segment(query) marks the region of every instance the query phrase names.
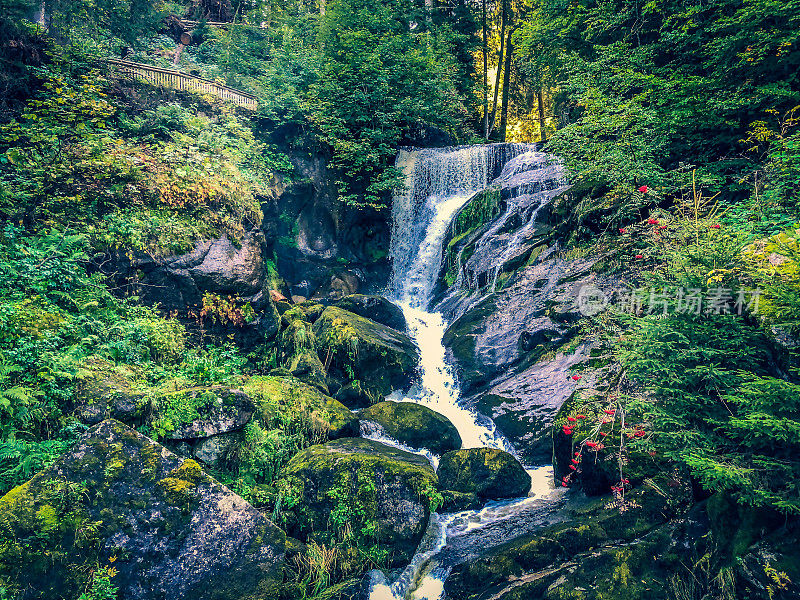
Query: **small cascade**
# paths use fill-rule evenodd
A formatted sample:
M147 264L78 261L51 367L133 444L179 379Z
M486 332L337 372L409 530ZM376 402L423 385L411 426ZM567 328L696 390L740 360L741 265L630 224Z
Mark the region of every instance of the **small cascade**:
M561 164L548 154L530 149L508 160L498 177L490 184L497 187L506 204L505 211L491 223L476 243L470 259L464 263L461 259L462 247L459 253L457 282L459 290L479 291L487 287L485 294L496 292L497 280L505 265L523 250L526 242L535 234L539 211L567 187Z

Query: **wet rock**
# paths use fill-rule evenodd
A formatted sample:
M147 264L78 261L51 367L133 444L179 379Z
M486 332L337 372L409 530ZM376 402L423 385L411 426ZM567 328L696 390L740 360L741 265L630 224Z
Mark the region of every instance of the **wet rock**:
M510 454L501 450L486 448L469 448L446 453L441 457L437 472L442 489L451 490L466 493L475 493L480 497L492 499L513 498L527 495L531 486L531 478L520 463Z
M342 437L357 436L359 432L359 419L341 403L318 390L293 377L257 376L247 380L243 387L256 406L261 422L267 424L272 423L279 414L292 414L300 424L305 423L309 430L309 435L318 435L318 441Z
M435 454L440 455L452 450L461 449L462 441L457 429L446 417L424 406L410 402L383 401L363 410L359 414L360 418L378 423L389 436L413 448L427 448Z
M391 551L391 565L405 564L410 560L427 526L429 516L428 495L436 488L436 475L426 459L418 455L402 451L371 440L354 438L346 438L307 448L293 457L283 472L288 482L301 494L302 500L295 511L294 522L289 525L291 533L303 541L312 533L330 529L335 533L338 524L331 521L331 516L338 505L356 505L375 525L374 541L382 548ZM363 525L357 522L352 524L354 529Z
M354 294L343 298L335 303L338 307L391 328L404 332L408 329L405 318L401 309L397 306L382 296L373 296L358 294Z
M238 430L248 422L254 413L255 408L253 403L243 391L217 387L206 388L185 390L182 393L193 398L201 398L205 402L197 408L201 416L187 423L174 423L174 429L167 434L168 439L184 440L205 438ZM196 400L192 403L197 404Z
M88 579L97 565L114 567L117 572L112 581L120 590L120 597L135 600L149 600L153 598L236 599L249 596L275 597L281 586L286 535L241 498L205 474L194 460L181 460L165 448L116 421L107 420L89 430L83 439L51 466L0 499L0 537L5 540L0 551L0 583L12 596L19 592L26 598L58 599L77 596L88 587Z
M344 382L358 380L368 393L384 396L396 389L401 389L409 385L415 373L418 357L417 348L406 334L337 307L331 306L325 309L313 327L319 355L330 361L329 374L334 374Z
M696 542L702 543L708 530L705 525L694 526L691 519L685 517L691 503L691 487L687 479L679 486L670 486L674 473L649 479L641 487L628 491L628 503L622 511L608 502L608 498L591 501L572 500L562 511L563 522L543 527L533 534L520 537L455 566L445 583L447 598L471 600L494 598L508 600L521 600L531 598L583 598L597 600L608 597L629 599L670 598L665 585Z
M554 357L547 357L518 373L511 372L508 377L500 377L486 393L479 396L477 403L478 410L493 419L494 423L512 443L519 454L527 464L547 464L552 459L552 446L551 431L559 410L577 389L592 385L596 377L590 372L582 372L579 380L573 380L574 368L588 359L591 346L584 342L569 352L558 352Z
M585 259L568 260L556 259L519 270L511 287L489 297L469 308L454 321L445 333L444 340L455 358L460 380L464 382L467 391L489 382L523 360L556 348L568 339L572 326L560 316L557 321L550 317L554 307L561 316L566 310L580 317L578 301L582 287L595 283L597 277L590 272L593 261ZM449 306L448 312L457 311L459 307Z

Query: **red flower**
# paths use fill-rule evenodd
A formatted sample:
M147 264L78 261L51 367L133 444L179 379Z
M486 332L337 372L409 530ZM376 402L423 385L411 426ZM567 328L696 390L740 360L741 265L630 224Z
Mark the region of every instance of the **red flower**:
M576 418L574 417L568 416L567 419L570 422L575 422L576 420Z
M642 186L638 188L639 193L640 192L646 194L648 191L648 187L645 185Z
M580 419L585 419L586 417L586 416L582 414L579 414L575 416L577 417L575 418Z
M629 484L630 483L629 479L625 478L627 479L623 479L622 478L621 483L625 484Z
M573 433L572 429L566 426L565 425L562 429L563 433L568 436L572 434Z
M576 466L572 464L568 466L572 470L576 470Z
M562 480L562 484L561 482L562 487L568 487L568 483L563 481Z
M586 446L590 448L594 448L598 446L599 445L595 442L591 441L587 441L586 444Z
M719 224L712 224L710 227L710 228L715 229L720 229L721 227L721 225Z
M668 228L667 227L667 225L660 225L658 229L660 230Z
M643 437L645 434L645 432L640 430L638 431L636 431L634 435L637 437Z
M578 375L573 375L572 378L575 382L576 381L580 380L582 376Z
M577 465L579 462L578 460L574 459L571 460L572 463Z
M619 228L619 230L620 234L624 234L626 233L626 229L624 228Z
M600 434L601 436L605 437L609 434L606 432L600 432Z
M648 224L652 225L656 225L659 223L657 219L653 218L649 218L647 222Z
M614 415L615 413L615 409L613 408L609 409L604 410L604 413L610 415Z
M638 254L634 256L636 257L634 258L638 259L642 259L644 255Z

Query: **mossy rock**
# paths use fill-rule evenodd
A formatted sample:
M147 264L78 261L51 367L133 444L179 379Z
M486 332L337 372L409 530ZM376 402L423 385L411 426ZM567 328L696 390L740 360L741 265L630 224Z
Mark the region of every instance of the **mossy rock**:
M685 517L691 498L691 487L682 483L676 492L671 480L663 476L627 493L628 503L622 511L616 503L603 499L573 500L559 515L563 522L543 528L534 534L518 538L488 551L484 556L455 567L445 583L448 598L461 599L497 598L507 600L578 598L605 600L612 598L644 600L651 589L654 598L664 598L664 585L692 542L703 534L688 526L681 536L675 533L679 525L691 520ZM678 559L666 553L680 543Z
M363 408L367 407L373 404L374 400L370 393L362 387L360 381L353 381L341 387L334 396L338 400L347 407L352 409Z
M118 366L107 360L97 357L90 357L81 366L81 374L75 397L75 414L79 420L92 426L107 418L113 418L129 423L135 421L141 414L146 401L142 392L136 389L135 381L139 375L133 367L126 365Z
M425 406L409 402L384 401L376 404L360 412L360 418L378 423L391 437L413 448L426 448L438 455L461 448L462 441L457 429L447 418Z
M287 363L288 369L291 373L295 377L327 394L329 391L327 384L327 377L325 369L317 354L312 350L304 350L291 358Z
M328 306L314 325L318 354L330 365L329 374L334 374L344 382L358 380L369 393L384 396L395 390L407 387L414 377L418 359L418 350L408 335L386 326L337 307Z
M446 453L441 458L437 472L442 489L451 490L468 493L474 493L483 498L496 499L526 496L532 484L530 476L516 458L510 454L501 450L486 448L469 448Z
M407 323L402 311L398 306L381 296L354 294L344 297L336 302L336 306L343 309L391 328L403 332L407 331Z
M295 420L300 416L305 416L310 429L325 439L357 436L359 432L359 420L347 407L313 387L293 377L258 376L249 378L242 387L256 405L257 416L266 427L279 426L281 421L289 416Z
M372 534L370 538L380 548L389 552L391 565L407 564L413 554L428 524L430 496L435 492L437 478L429 462L421 456L394 448L372 440L356 438L346 438L311 447L295 455L284 469L283 474L300 499L289 531L301 540L306 540L311 535L335 538L345 527L355 531L370 530Z
M180 390L168 394L171 406L178 405L178 409L167 415L161 413L161 406L156 406L157 414L165 420L162 426L169 430L166 437L173 440L186 440L207 438L212 436L239 430L248 422L254 413L255 407L249 396L240 390L227 388L222 386L212 386ZM156 405L166 405L164 397Z
M476 510L483 505L483 501L474 493L466 493L449 490L441 490L442 500L442 504L438 511L440 513L455 513L470 510Z
M315 302L307 301L293 306L282 314L281 318L281 322L284 327L296 319L304 320L312 324L316 321L325 309L325 305Z
M120 588L120 597L137 600L165 597L196 599L233 599L269 597L280 588L284 556L285 534L245 501L206 475L194 460L182 460L163 447L117 421L107 420L93 427L70 451L27 483L10 491L0 501L0 586L24 598L58 599L76 597L87 587L87 581L95 565L113 565L118 572L112 581Z

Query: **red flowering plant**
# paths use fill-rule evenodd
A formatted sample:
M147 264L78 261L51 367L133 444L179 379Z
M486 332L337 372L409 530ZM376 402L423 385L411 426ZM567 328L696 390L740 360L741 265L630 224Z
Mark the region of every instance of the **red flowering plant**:
M621 393L616 391L603 393L592 389L577 393L565 405L557 421L557 447L561 447L558 471L559 483L563 488L575 485L590 486L593 493L612 492L613 500L607 506L623 512L637 505L625 495L632 487L632 476L627 474L633 449L637 462L644 454L650 463L654 457L641 451L649 442L649 425L641 420L631 421L628 408L629 396ZM606 487L602 489L597 488L598 482L605 482Z

